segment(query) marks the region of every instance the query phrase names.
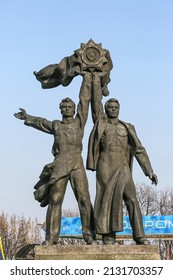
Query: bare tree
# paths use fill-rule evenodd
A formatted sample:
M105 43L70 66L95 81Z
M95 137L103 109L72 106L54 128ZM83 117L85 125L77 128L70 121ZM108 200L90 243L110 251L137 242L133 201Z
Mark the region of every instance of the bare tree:
M147 185L143 183L136 185L136 192L140 207L143 215L151 215L149 216L158 215L172 215L173 211L173 189L169 188L159 191L157 189ZM158 245L160 254L162 259L173 259L173 241L171 240L157 240L157 239L152 241L153 244L157 244ZM124 207L124 212L127 216L127 212L125 208Z
M158 212L158 201L159 193L156 189L151 186L146 185L145 183L141 183L136 185L137 195L140 207L143 215L156 215Z
M28 219L24 218L24 216L18 216L14 213L11 217L3 212L0 215L0 237L1 235L4 250L5 258L8 259L14 259L17 252L23 247L28 244L40 244L41 242L41 231L36 219L33 222L30 218Z
M173 189L167 189L164 191L160 191L160 194L158 202L158 210L161 216L162 215L172 215L173 213Z
M163 191L160 191L160 193L158 201L158 213L161 215L172 215L173 213L173 189L170 188ZM173 259L173 241L171 240L159 240L158 243L159 243L159 247L161 258L165 260L169 260Z

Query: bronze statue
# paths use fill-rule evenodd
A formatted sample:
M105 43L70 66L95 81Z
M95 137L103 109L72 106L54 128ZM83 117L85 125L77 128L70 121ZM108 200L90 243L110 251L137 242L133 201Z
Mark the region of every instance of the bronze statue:
M35 187L36 190L34 194L36 199L41 202L41 206L48 206L46 221L46 240L42 245L49 245L56 244L58 240L60 230L61 218L61 208L68 181L70 181L74 194L77 200L81 217L83 238L89 244L95 244L94 237L94 222L92 205L91 205L87 179L81 155L82 147L82 139L83 137L85 124L87 120L89 103L91 99L90 80L90 75L84 74L79 96L80 100L77 109L77 113L74 118L75 110L75 104L71 99L67 98L63 99L60 104L60 108L62 116L62 121L59 120L49 121L43 118L28 115L24 109L19 109L22 111L14 114L16 118L23 120L25 125L35 128L49 134L53 134L54 138L54 143L52 148L52 152L55 158L53 163L47 164L44 168L40 176L40 180Z
M110 72L113 66L109 52L102 48L101 44L96 44L93 40L89 40L87 44L81 44L81 48L75 51L73 55L66 57L58 64L49 65L42 69L38 72L34 72L36 78L40 81L43 88L50 88L61 85L68 86L76 75L81 75L83 78L79 96L79 102L75 118L75 104L70 98L66 98L61 101L60 106L62 117L62 121L57 120L49 121L43 118L28 115L23 108L21 112L14 114L16 118L23 120L26 125L30 126L54 136L54 143L52 148L52 152L55 158L53 162L46 165L41 173L39 182L35 185L35 199L39 201L42 207L48 206L46 221L46 240L44 244L52 245L57 243L60 231L61 215L61 208L67 184L69 180L78 203L81 217L83 238L89 244L98 244L95 240L95 233L101 235L104 244L114 244L116 236L116 232L123 230L123 199L128 210L131 224L133 231L133 238L137 244L145 245L150 243L145 236L142 221L142 216L136 196L135 186L132 177L132 166L133 156L137 159L145 175L151 179L152 183L157 184L157 177L153 172L147 153L137 136L134 126L118 119L120 106L118 100L112 98L106 102L104 114L102 103L102 96L107 96L109 92L106 85L110 82ZM81 155L85 123L87 122L89 104L91 101L92 115L94 126L89 139L87 163L87 169L92 170L96 170L96 195L94 209L94 215L90 199L88 188L88 183Z
M106 114L104 113L101 101L102 97L101 86L101 78L99 73L94 72L92 81L92 108L94 127L90 135L87 164L87 169L96 170L96 195L94 208L96 227L96 233L102 235L103 243L106 244L112 244L115 242L116 232L123 231L123 199L127 208L133 232L133 238L136 242L136 244L144 245L150 243L145 237L142 221L142 216L136 196L135 188L132 176L132 165L133 157L135 157L140 165L145 175L151 179L152 183L157 184L157 178L153 171L146 151L138 138L133 125L122 121L118 118L120 106L118 100L114 99L108 100L105 105L105 110Z

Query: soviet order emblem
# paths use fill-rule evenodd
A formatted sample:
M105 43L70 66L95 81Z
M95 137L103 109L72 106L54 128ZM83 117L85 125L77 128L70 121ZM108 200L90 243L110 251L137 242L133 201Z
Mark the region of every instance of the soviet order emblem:
M81 46L81 48L75 51L75 53L77 56L77 60L80 65L81 70L89 71L92 72L96 70L98 71L102 71L103 69L103 65L108 62L108 60L106 56L107 54L107 50L104 50L102 47L101 42L100 44L96 44L93 40L89 40L87 44L82 43Z

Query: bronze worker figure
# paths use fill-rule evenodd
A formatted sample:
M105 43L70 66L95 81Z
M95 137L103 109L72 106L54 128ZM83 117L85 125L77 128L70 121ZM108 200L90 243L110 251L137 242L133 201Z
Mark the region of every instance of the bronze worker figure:
M43 118L28 115L24 109L21 109L21 112L14 114L16 118L23 120L25 125L32 127L54 136L54 143L52 148L52 152L55 158L53 163L46 165L41 173L39 182L35 186L36 190L34 194L36 199L41 202L41 206L48 206L46 221L46 240L43 245L48 245L57 244L60 230L61 218L61 208L68 181L70 181L73 191L78 203L82 224L82 231L84 239L88 245L97 243L93 240L94 236L94 221L92 205L91 205L87 179L81 155L82 147L82 140L84 132L84 128L87 120L89 103L91 99L91 88L90 75L84 74L79 96L80 100L77 109L77 113L74 118L75 110L75 104L71 99L67 98L62 100L60 104L60 108L62 116L62 121L59 120L49 121Z
M118 119L120 106L118 100L114 99L108 100L105 105L105 109L106 115L103 111L101 100L102 99L101 86L99 73L93 73L92 92L92 108L94 127L90 135L88 155L87 165L87 169L96 170L96 195L94 208L96 227L96 233L102 235L103 243L106 244L113 244L115 241L115 233L123 230L123 199L127 208L133 232L133 238L136 242L136 244L149 244L149 241L145 237L142 221L142 217L138 202L136 197L136 193L131 170L133 157L135 157L140 165L145 175L151 179L152 183L157 184L157 178L153 171L147 154L136 134L134 126Z

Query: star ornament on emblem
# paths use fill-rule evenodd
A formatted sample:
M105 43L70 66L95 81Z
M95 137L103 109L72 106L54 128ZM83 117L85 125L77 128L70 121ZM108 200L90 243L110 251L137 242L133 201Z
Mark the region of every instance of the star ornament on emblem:
M75 51L75 53L77 56L77 60L80 66L82 72L83 71L91 71L89 72L98 71L102 71L103 69L104 63L105 65L108 61L107 56L108 51L102 48L102 44L97 44L91 39L86 44L82 43L81 44L81 48Z

